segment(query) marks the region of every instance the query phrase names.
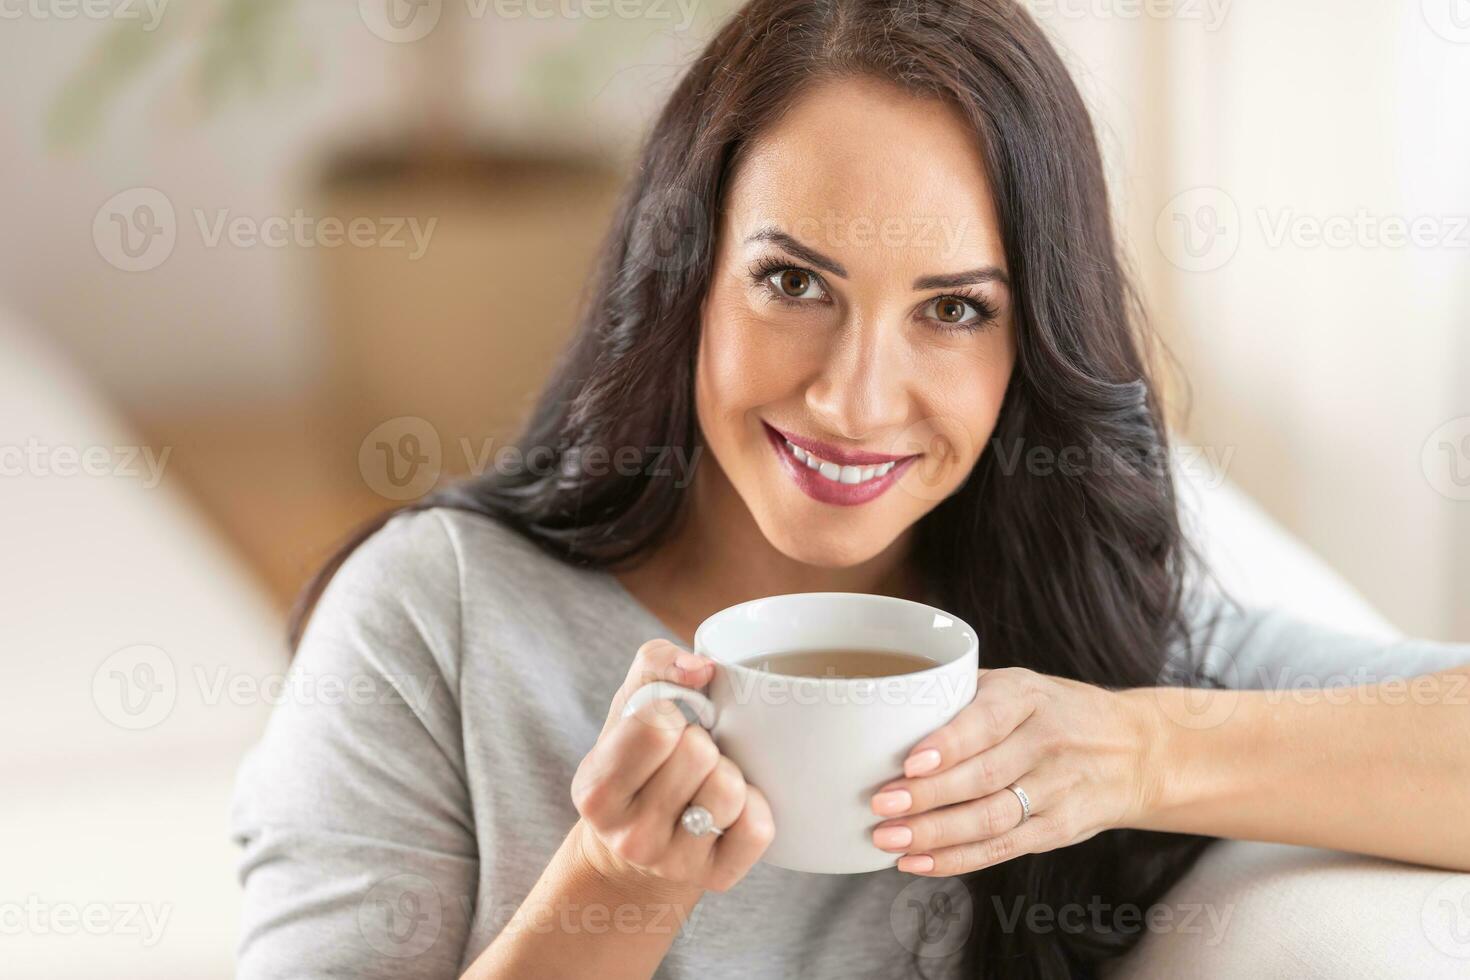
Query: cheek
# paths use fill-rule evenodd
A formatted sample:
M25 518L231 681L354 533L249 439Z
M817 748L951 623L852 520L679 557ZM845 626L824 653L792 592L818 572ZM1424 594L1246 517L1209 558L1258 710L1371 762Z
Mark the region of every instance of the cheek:
M746 304L712 298L703 316L698 373L700 409L711 417L737 420L744 413L798 394L801 371L799 358L764 319L754 314Z
M928 448L953 454L952 463L968 467L978 460L993 433L1013 371L1015 358L1012 335L1008 327L1005 332L988 339L967 356L947 359L934 365L923 386L926 396L925 414L931 421L930 436L938 438Z
M971 430L976 437L983 440L989 437L995 426L1010 380L1014 363L1013 357L999 355L985 359L978 370L978 382L970 384L965 394L966 404L962 407L965 417L971 420Z

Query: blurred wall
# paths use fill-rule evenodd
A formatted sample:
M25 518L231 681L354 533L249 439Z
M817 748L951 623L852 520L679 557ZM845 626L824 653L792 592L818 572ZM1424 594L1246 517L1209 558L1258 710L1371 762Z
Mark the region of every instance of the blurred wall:
M1161 322L1183 349L1198 398L1191 431L1201 443L1235 451L1230 475L1358 585L1400 626L1416 633L1463 636L1466 581L1453 564L1465 546L1463 501L1454 499L1435 431L1470 412L1465 334L1470 246L1470 131L1461 102L1470 84L1470 37L1445 36L1425 14L1437 4L1295 0L1287 4L1236 3L1218 32L1172 30L1166 76L1171 137L1157 151L1167 164L1155 228L1133 227L1137 247L1158 246L1149 281Z
M221 218L322 217L312 187L326 156L364 141L397 136L427 111L414 85L418 51L444 34L445 24L422 39L394 35L362 13L373 4L306 1L271 5L286 12L268 28L275 59L262 86L248 85L210 112L203 107L197 64L213 18L226 7L216 0L151 0L163 13L145 40L167 51L136 80L118 87L95 139L63 152L46 143L46 114L66 79L89 59L117 21L30 14L26 5L5 5L22 13L0 19L0 192L0 300L56 334L108 391L130 408L283 397L298 391L321 369L312 248L210 244L209 233ZM464 18L462 26L466 97L457 108L467 126L505 144L560 144L599 157L624 160L681 65L728 3L647 4L648 17L633 20L494 18L495 5L475 4L488 15ZM112 266L93 242L93 219L112 195L144 187L162 191L175 210L178 233L171 255L156 268L131 273ZM34 0L43 11L60 4ZM141 0L129 8L147 15Z
M1470 23L1452 0L1031 0L1030 5L1058 39L1095 109L1114 184L1117 211L1158 326L1185 363L1194 393L1187 434L1227 465L1227 473L1334 564L1403 629L1426 636L1470 636L1470 485L1470 342L1466 338L1469 235L1456 220L1470 213L1470 139L1462 99L1470 81ZM0 76L9 82L0 111L0 298L53 331L125 406L287 397L314 378L323 358L307 250L205 244L191 214L289 215L310 203L310 184L324 153L422 116L407 69L413 44L382 39L354 4L298 3L294 15L305 79L236 100L201 120L187 84L190 50L183 46L118 98L96 143L70 156L53 156L41 141L48 100L108 24L22 16L0 29ZM463 56L470 80L463 116L508 142L572 142L620 161L727 3L673 7L681 21L479 20L466 26ZM93 217L111 195L142 185L162 190L181 216L174 254L152 272L128 274L108 264L92 240ZM160 29L196 32L207 5L175 3ZM1414 219L1427 221L1426 244L1385 241Z
M1341 571L1403 630L1444 638L1470 635L1470 182L1470 120L1463 103L1470 86L1470 15L1451 0L1324 0L1125 3L1108 0L1032 0L1030 5L1062 45L1096 114L1113 181L1116 209L1157 328L1187 369L1189 441L1224 464L1229 476Z

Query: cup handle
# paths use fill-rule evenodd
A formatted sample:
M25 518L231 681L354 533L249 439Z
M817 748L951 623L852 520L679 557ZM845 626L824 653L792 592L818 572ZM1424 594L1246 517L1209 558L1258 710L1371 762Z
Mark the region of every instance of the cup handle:
M713 730L719 714L712 701L698 691L665 681L655 681L639 688L629 697L621 716L626 718L647 704L657 700L667 700L688 705L695 715L697 723L707 730Z

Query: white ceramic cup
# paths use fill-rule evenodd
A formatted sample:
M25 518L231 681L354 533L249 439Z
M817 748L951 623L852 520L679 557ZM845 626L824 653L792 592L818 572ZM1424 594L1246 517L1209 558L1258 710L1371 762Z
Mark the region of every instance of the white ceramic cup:
M882 819L872 812L870 798L882 785L902 776L903 760L918 741L946 723L974 698L977 683L978 637L966 622L931 606L887 596L833 592L776 595L731 606L704 620L694 635L694 652L717 662L706 694L667 682L655 682L638 689L625 705L625 716L652 701L666 699L686 705L720 748L770 800L776 833L762 860L790 870L832 874L871 872L895 865L898 856L873 846L870 834ZM740 664L768 655L834 648L898 651L930 658L937 666L912 673L875 678L797 677L763 672Z

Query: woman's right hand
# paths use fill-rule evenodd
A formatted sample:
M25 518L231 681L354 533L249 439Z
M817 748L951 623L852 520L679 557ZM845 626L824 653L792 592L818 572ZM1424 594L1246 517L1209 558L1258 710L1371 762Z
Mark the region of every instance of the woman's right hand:
M609 882L638 893L725 891L743 878L771 842L775 827L766 797L747 783L738 767L719 752L707 730L687 722L678 706L667 700L652 701L627 718L621 716L628 698L647 682L668 681L689 688L703 688L713 678L713 662L688 652L668 640L658 639L641 645L625 680L614 698L597 743L582 760L572 782L572 798L582 818L574 829L585 860ZM723 833L695 837L679 825L684 810L693 803L705 807Z

